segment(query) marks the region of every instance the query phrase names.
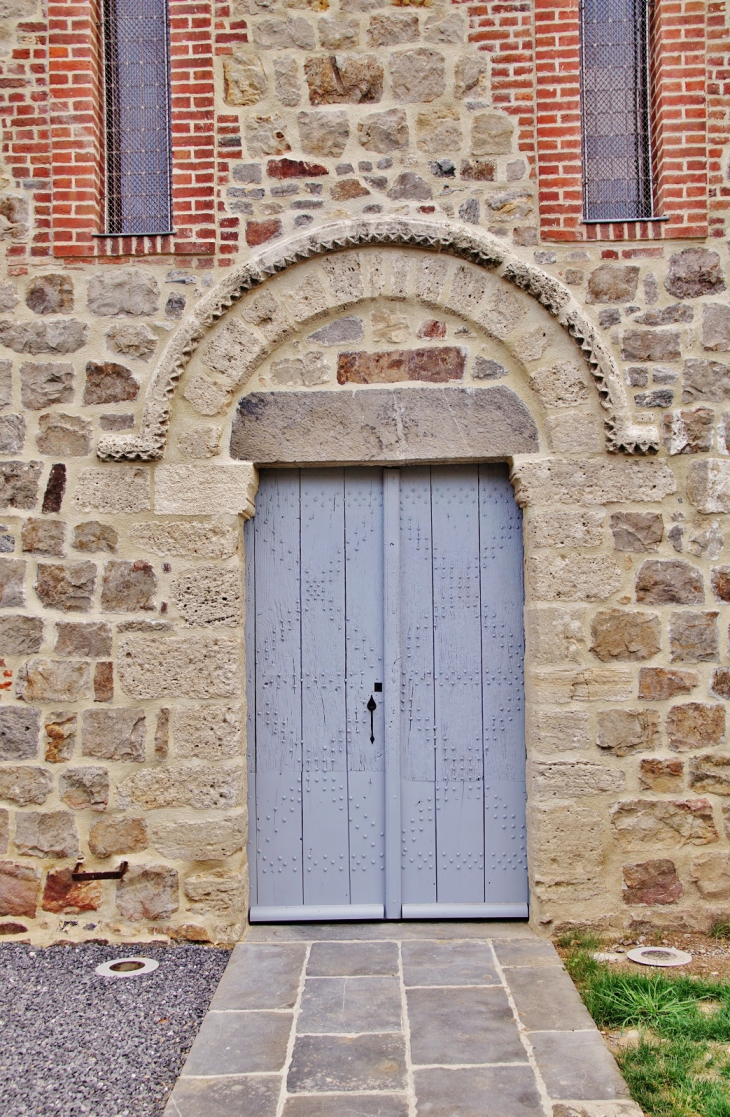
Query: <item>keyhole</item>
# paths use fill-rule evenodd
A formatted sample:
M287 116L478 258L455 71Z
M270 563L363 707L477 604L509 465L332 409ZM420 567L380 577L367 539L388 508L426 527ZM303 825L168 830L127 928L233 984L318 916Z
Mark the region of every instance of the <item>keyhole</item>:
M377 706L372 693L367 704L367 708L370 713L371 725L371 732L370 739L371 743L374 743L374 712Z

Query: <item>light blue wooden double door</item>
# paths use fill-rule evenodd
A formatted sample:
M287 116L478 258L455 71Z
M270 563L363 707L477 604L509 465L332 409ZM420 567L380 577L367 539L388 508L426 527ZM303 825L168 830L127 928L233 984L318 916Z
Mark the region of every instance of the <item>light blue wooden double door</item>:
M504 465L384 469L361 468L261 471L255 518L246 523L247 617L246 623L252 920L407 918L522 918L527 915L521 517Z

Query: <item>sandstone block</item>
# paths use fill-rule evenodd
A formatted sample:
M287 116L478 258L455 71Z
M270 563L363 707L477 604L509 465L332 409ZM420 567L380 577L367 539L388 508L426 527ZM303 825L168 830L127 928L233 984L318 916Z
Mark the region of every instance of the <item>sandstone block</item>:
M624 701L630 698L633 692L634 682L633 672L628 669L622 669L611 666L594 668L565 668L535 669L531 675L533 701L547 705L559 705L576 701Z
M274 383L280 384L292 387L311 386L328 382L330 378L330 365L327 357L320 351L309 351L301 358L288 358L273 362L271 366L271 377ZM316 333L321 334L325 332L331 337L328 326ZM359 322L359 320L350 318L349 322ZM339 322L349 320L340 318ZM334 326L340 323L330 323Z
M44 753L46 761L52 763L59 763L67 761L72 757L76 745L77 735L77 714L67 711L51 711L44 717L45 745Z
M625 512L610 515L610 525L613 536L615 551L637 552L656 551L663 537L664 524L661 514L652 512L646 513Z
M673 473L665 462L632 460L628 459L602 461L554 460L521 463L513 469L513 481L518 502L522 505L542 504L547 505L561 504L600 505L616 502L656 502L676 491L676 483Z
M376 56L339 54L341 55L309 57L304 64L304 72L308 87L310 103L315 106L320 105L348 103L358 104L381 101L383 85L383 68Z
M443 94L446 88L444 56L439 52L423 47L391 55L390 68L392 95L395 101L399 103L430 102ZM485 152L475 151L474 154L482 154Z
M419 38L419 23L417 14L410 12L390 12L388 13L378 13L371 16L367 32L367 42L370 47L381 47L410 42Z
M367 150L384 154L388 154L393 151L407 148L409 143L409 133L406 113L400 109L392 109L364 116L358 125L358 143Z
M21 533L22 550L26 553L31 553L59 556L64 555L64 546L66 525L62 522L30 517L23 522Z
M178 896L178 875L176 870L163 866L152 866L132 865L123 878L117 885L116 892L117 907L122 917L131 921L168 919L179 907Z
M16 696L24 702L74 702L90 697L90 672L88 663L71 660L54 660L35 656L20 667L17 675Z
M708 350L725 352L730 350L730 306L722 304L705 304L702 309L702 344L704 349Z
M255 337L239 318L232 318L214 333L212 339L206 346L203 353L203 360L207 367L221 374L227 381L226 387L231 388L244 381L267 350L268 346Z
M679 669L669 669L658 667L649 667L640 669L639 676L639 697L646 700L659 701L666 700L678 694L686 694L699 684L699 678L696 672Z
M719 657L719 637L717 627L717 612L680 612L671 614L669 630L671 655L672 662L685 661L695 663L705 661L716 661Z
M45 769L31 766L9 766L0 768L0 798L13 802L20 806L26 806L32 803L43 804L51 792L53 783L51 776Z
M147 362L157 347L158 340L156 335L147 325L122 322L110 327L106 334L108 348L112 351L128 357L133 357Z
M182 520L171 522L150 522L134 524L130 527L129 536L134 545L161 556L174 556L194 558L225 559L234 555L238 549L238 535L235 527L226 524L212 523L194 523Z
M576 365L570 362L561 362L548 367L535 370L529 373L529 382L531 387L537 394L543 405L548 408L571 408L588 400L589 391L584 372Z
M56 913L79 914L83 912L99 910L103 896L103 886L101 881L77 882L72 879L72 868L63 868L48 872L46 879L41 906L42 910Z
M80 851L78 835L75 821L72 814L64 810L45 812L21 812L16 815L15 834L15 845L20 853L29 856L63 858L77 857Z
M21 453L25 442L26 424L23 416L15 413L10 415L0 416L0 454L12 454Z
M370 191L356 179L343 179L333 184L330 190L330 195L334 201L341 201L370 195Z
M645 660L656 654L661 648L661 622L656 614L635 612L614 609L597 612L592 623L592 641L591 650L601 661L622 660Z
M689 786L699 792L723 795L730 795L730 756L710 753L702 756L692 758L689 763Z
M456 151L461 147L462 135L459 110L450 106L437 106L426 112L418 114L416 122L417 142L418 149L432 155L434 151Z
M675 751L715 747L725 740L725 711L722 705L693 702L672 707L667 717L667 731L670 747Z
M233 872L222 869L208 869L188 876L185 881L184 890L191 909L219 914L241 914L243 909L246 887L240 872Z
M184 571L171 581L171 591L174 602L188 625L220 625L234 628L241 623L242 609L241 578L238 568L227 568L214 565L193 568Z
M545 900L559 900L565 897L572 899L587 899L600 892L605 853L606 825L594 809L562 804L552 806L536 806L533 813L533 869L536 893Z
M241 755L241 740L242 712L240 706L218 705L206 705L202 718L200 706L176 708L174 715L174 731L175 755L179 758L198 758L209 761L231 759Z
M159 310L159 289L156 279L136 268L114 268L98 272L89 279L87 301L89 309L93 315L111 317L153 315Z
M20 560L0 558L0 607L9 608L23 606L25 602L25 593L24 584L26 563Z
M413 350L394 350L377 353L361 352L339 353L337 369L337 383L393 383L410 380L437 383L463 379L466 355L464 350L457 347L435 347Z
M598 714L598 747L606 750L617 756L623 756L632 752L653 750L659 745L659 713L653 710L629 709L600 710Z
M115 613L154 609L153 597L156 590L156 577L152 565L144 560L134 561L111 561L105 564L101 595L101 606L103 611Z
M650 790L660 793L666 793L675 794L681 789L684 775L684 762L678 759L645 758L641 760L639 768L640 786L643 790Z
M249 157L253 158L269 155L275 156L285 154L291 150L291 145L286 135L284 119L278 114L250 116L245 120L244 129Z
M237 854L244 848L246 815L241 813L212 820L202 820L188 819L162 822L155 827L153 838L155 847L161 855L171 860L200 861L220 860Z
M623 772L597 764L581 761L570 760L566 761L543 761L533 762L531 770L534 793L540 799L572 799L609 792L621 792L625 785L625 776Z
M31 509L35 507L37 500L39 479L43 468L40 462L5 461L0 463L0 509L8 508Z
M349 49L359 44L359 23L357 19L321 17L318 21L318 27L320 46L325 49L334 50Z
M83 418L69 415L49 413L39 416L39 432L36 438L38 449L45 454L57 456L83 456L90 453L91 447L92 424Z
M24 916L30 918L35 918L40 889L40 874L38 870L29 866L23 866L7 861L0 861L0 916Z
M562 752L588 749L592 743L587 712L573 711L550 712L544 711L534 712L531 738L535 749L542 753Z
M107 760L141 762L145 761L146 728L144 712L128 708L102 710L94 709L84 710L82 716L82 755Z
M614 559L609 556L573 554L569 556L534 556L528 559L527 567L529 583L532 595L536 600L593 601L607 600L620 586L622 580L620 571Z
M124 808L137 804L147 810L174 807L191 807L198 810L229 809L242 805L244 801L244 773L242 767L234 764L188 764L142 769L126 779L119 788L119 805Z
M3 856L7 855L10 834L9 825L9 811L3 808L0 812L0 852Z
M75 768L67 768L62 771L59 778L59 796L66 805L76 810L91 809L97 811L106 810L109 802L109 777L107 769L102 767L87 766Z
M552 607L531 607L527 612L527 630L531 662L542 664L570 662L580 662L585 648L584 623L584 613L583 609Z
M231 56L223 57L224 97L227 104L237 106L254 105L265 98L268 84L263 66L257 56L236 52Z
M455 86L454 90L456 99L475 98L483 98L489 94L489 68L488 55L481 53L471 53L458 58L455 65Z
M691 860L691 879L704 899L715 901L725 901L730 900L730 851L722 850L708 851L694 853Z
M730 699L730 668L716 668L713 673L710 685L710 694L722 698L726 700Z
M58 655L97 658L111 655L112 639L112 634L110 626L104 622L57 622L57 638L54 652Z
M89 832L89 848L96 857L104 858L116 855L138 852L146 848L148 844L147 826L144 819L126 816L118 816L99 820L92 825Z
M39 563L35 588L37 596L46 607L66 611L88 611L91 607L96 577L96 566L89 562L80 562L66 565Z
M674 254L670 257L668 273L665 283L665 288L675 298L694 298L703 295L721 293L725 288L724 276L722 271L719 253L695 246Z
M511 153L514 126L509 116L501 112L487 112L476 115L473 119L471 137L471 153L476 156L507 154Z
M26 294L26 304L31 310L40 315L71 312L74 307L74 292L71 277L61 274L48 274L33 279L28 286Z
M325 113L299 112L297 118L301 149L305 154L325 157L338 158L342 153L349 139L350 129L346 112L340 110Z
M4 408L11 405L13 396L13 390L12 361L8 360L0 360L0 408Z
M295 16L284 20L271 18L257 22L254 31L254 44L263 49L290 49L295 48L311 51L315 46L314 30L310 22L303 17Z
M173 697L198 698L224 698L238 694L240 683L237 642L211 633L201 633L193 636L171 637L155 634L127 634L120 640L118 669L120 684L125 694L138 699Z
M101 363L91 361L86 364L86 378L83 397L84 405L101 405L135 400L139 394L140 385L129 369L122 365L109 361Z
M78 525L74 528L74 534L72 544L74 548L83 552L116 552L119 537L117 532L111 525L92 520Z
M559 508L546 510L529 508L525 518L525 536L532 548L551 547L591 547L600 546L604 539L605 512L601 509L579 509L575 511L565 511Z
M0 616L0 647L5 655L20 655L36 653L41 649L43 637L43 621L39 618L18 615Z
M299 104L301 97L299 67L296 59L292 57L280 57L274 59L274 81L276 96L281 103L289 107L293 107Z
M150 477L148 468L141 466L121 466L116 463L105 467L84 469L79 473L74 503L80 512L132 513L150 509Z
M681 335L676 331L661 331L650 329L633 329L625 331L622 341L622 356L624 360L639 361L673 361L681 358Z
M647 560L639 569L636 580L636 597L638 602L649 604L701 604L704 600L704 590L702 574L698 568L680 560Z
M178 448L184 456L200 459L214 457L218 452L222 430L221 426L213 426L205 425L190 428L183 433L178 440Z
M623 869L623 899L626 904L644 904L649 905L675 903L683 894L683 886L678 878L675 863L667 859L656 859L636 864L624 864Z
M589 277L587 302L597 304L615 304L632 302L636 296L639 274L639 267L631 265L625 265L603 264L592 271Z
M114 695L114 687L113 664L112 662L105 661L95 664L93 681L94 689L94 702L112 702Z
M656 800L646 799L618 803L611 813L611 825L620 848L629 850L643 847L666 848L678 848L686 844L697 845L710 844L718 840L711 805L707 799Z
M230 403L231 395L230 391L222 385L214 381L208 376L204 374L195 374L185 385L182 396L187 399L200 415L210 416L218 414Z
M76 319L67 318L28 322L0 320L0 343L15 352L36 355L44 353L67 354L75 352L84 346L88 339L88 326Z
M253 515L255 494L258 482L256 470L248 461L232 463L158 466L155 475L155 513L170 515L209 515L213 508L218 515L235 516L241 514L248 518Z

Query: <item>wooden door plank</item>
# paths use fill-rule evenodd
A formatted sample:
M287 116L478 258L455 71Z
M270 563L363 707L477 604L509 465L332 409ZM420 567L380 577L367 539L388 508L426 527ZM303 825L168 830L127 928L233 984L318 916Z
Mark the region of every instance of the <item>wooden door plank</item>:
M382 692L375 692L375 684L383 682L383 470L354 468L345 470L345 522L346 676L347 744L351 900L353 904L384 903L385 854L384 710ZM371 741L371 719L367 706L370 696L377 704L373 712Z
M399 471L387 468L384 472L384 651L385 775L385 914L387 919L399 919L401 915L401 795L400 716L401 643L400 630L400 532Z
M526 853L525 812L526 805L524 711L523 560L521 512L515 500L506 465L483 465L479 470L482 600L482 637L485 798L486 901L498 903L526 902L528 893Z
M300 543L300 503L298 470L262 472L254 520L257 561L255 565L256 752L257 901L267 905L301 904L303 900L301 785L301 740Z
M433 572L436 766L437 900L446 903L479 903L484 901L484 832L481 635L478 475L477 467L433 467L432 472Z
M245 626L244 633L246 681L246 744L248 807L249 822L256 820L256 704L255 591L255 522L252 518L245 521L243 530L245 593ZM257 887L256 824L250 824L248 828L247 853L249 868L249 886L251 907L257 904Z
M436 899L435 754L433 635L433 595L430 466L403 468L400 474L400 613L401 617L400 680L400 737L402 793L402 835L401 850L403 903L434 903Z
M344 470L305 470L301 476L301 574L303 802L304 901L306 905L347 904L350 900L345 678Z

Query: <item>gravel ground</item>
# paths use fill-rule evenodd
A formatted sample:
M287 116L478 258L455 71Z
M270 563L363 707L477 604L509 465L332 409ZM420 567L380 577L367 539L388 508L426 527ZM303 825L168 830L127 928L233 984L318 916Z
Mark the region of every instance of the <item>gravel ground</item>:
M159 1117L230 956L227 950L188 945L64 945L38 949L22 943L0 943L0 1115L10 1117ZM158 959L160 967L151 975L125 979L106 979L93 972L100 962L133 954Z

